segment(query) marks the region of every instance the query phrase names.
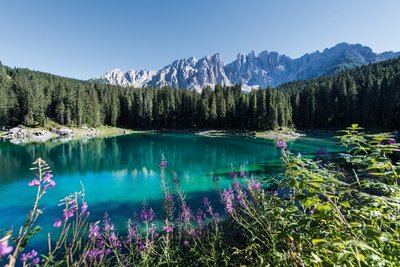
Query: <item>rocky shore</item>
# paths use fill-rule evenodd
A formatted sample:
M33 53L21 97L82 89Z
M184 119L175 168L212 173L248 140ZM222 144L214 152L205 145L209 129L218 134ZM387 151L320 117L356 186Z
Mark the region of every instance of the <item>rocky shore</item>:
M32 142L44 142L48 141L59 142L63 142L76 139L89 139L101 136L111 136L118 135L127 134L131 132L130 130L110 127L104 127L97 129L88 127L84 125L78 128L56 127L49 129L39 128L15 127L3 132L0 136L1 138L8 139L11 143L16 144L20 144Z
M232 135L245 136L249 136L256 137L256 133L255 131L239 130L209 130L205 131L201 131L197 132L194 133L198 135L209 136L216 136L214 137L221 136Z
M290 141L302 136L305 136L305 134L296 132L297 131L287 129L285 130L272 130L263 132L259 132L257 133L257 137L269 139L276 140Z

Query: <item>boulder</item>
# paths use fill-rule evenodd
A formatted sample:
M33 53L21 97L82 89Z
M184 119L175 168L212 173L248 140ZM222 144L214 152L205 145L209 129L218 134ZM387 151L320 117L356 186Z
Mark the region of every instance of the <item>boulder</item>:
M18 127L16 127L11 129L6 133L4 137L8 139L13 143L23 143L35 141L45 141L51 138L51 133L45 130L39 130L37 129L29 130Z
M65 127L61 128L53 128L51 131L56 134L64 137L71 136L72 136L74 132L70 129Z

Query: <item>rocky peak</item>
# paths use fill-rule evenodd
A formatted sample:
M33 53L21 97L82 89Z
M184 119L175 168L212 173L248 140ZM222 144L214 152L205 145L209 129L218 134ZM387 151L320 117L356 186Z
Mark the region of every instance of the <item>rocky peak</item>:
M115 69L105 74L102 78L112 84L137 87L156 86L169 86L179 88L200 90L207 86L213 87L217 84L225 85L240 84L246 89L257 87L276 86L282 83L297 80L310 79L334 73L338 71L384 60L400 56L400 52L395 53L390 51L379 54L373 52L371 48L357 44L340 43L330 48L326 48L322 52L318 51L293 59L277 52L262 51L258 55L253 51L247 54L238 54L234 61L225 65L221 58L219 53L212 55L208 55L198 60L192 57L177 60L157 71L136 70L130 70L124 73L119 69Z

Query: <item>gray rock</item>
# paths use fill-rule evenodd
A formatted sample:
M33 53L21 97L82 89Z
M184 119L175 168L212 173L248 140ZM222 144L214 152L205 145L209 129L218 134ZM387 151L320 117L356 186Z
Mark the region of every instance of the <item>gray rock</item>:
M18 127L16 127L11 129L6 133L4 137L11 140L10 141L10 142L16 144L29 142L46 141L50 139L51 137L51 133L45 130L39 130L35 129L31 130L25 129Z
M74 132L71 129L64 127L62 128L58 128L60 129L54 128L53 127L52 132L58 135L65 137L72 136Z

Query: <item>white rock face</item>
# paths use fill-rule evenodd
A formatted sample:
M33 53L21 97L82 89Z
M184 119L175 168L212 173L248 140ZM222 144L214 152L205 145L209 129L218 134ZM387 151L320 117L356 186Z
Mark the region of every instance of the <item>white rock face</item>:
M124 72L119 69L115 69L108 72L101 78L106 80L111 84L116 85L129 86L138 87L142 87L147 84L147 82L151 80L152 78L156 73L156 71L141 70L135 71L137 70L130 70L124 73Z
M400 52L386 52L379 54L375 53L368 47L357 44L340 43L322 52L317 51L295 59L273 52L264 51L256 55L253 51L245 55L239 54L235 61L225 65L218 54L207 56L197 61L194 57L177 60L158 71L134 70L123 72L119 69L115 69L107 73L101 78L114 85L141 87L153 86L158 87L168 86L177 88L201 90L207 86L213 88L218 84L227 86L237 84L242 85L242 89L248 91L254 88L270 86L276 86L289 81L310 79L363 65L393 58L400 56Z

